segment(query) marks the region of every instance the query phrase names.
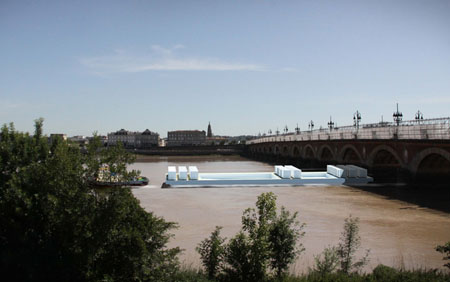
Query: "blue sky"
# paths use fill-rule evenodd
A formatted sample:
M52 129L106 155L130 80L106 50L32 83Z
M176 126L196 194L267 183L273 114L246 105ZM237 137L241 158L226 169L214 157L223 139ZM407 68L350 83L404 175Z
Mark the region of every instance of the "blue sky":
M349 125L356 110L362 112L362 123L379 122L382 116L391 122L397 101L406 119L412 119L419 108L426 118L450 116L450 1L153 1L17 1L1 0L0 8L0 124L13 122L19 131L32 131L34 118L44 117L46 134L58 132L74 135L89 135L96 130L102 134L123 128L142 131L147 128L166 136L168 130L185 129L206 129L210 120L214 134L230 135L253 134L287 126L292 131L297 124L304 130L312 119L317 127L326 125L331 115L338 125Z

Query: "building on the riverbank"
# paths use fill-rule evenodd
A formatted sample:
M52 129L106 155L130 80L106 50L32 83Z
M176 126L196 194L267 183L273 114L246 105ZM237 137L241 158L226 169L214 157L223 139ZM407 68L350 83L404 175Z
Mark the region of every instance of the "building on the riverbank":
M230 137L228 136L211 136L206 138L206 144L209 145L227 145L229 142Z
M206 143L206 133L203 129L203 131L195 130L177 130L175 131L169 131L168 134L166 146L190 146L205 145Z
M115 146L119 141L127 148L137 148L142 149L159 146L160 141L159 134L151 131L147 129L143 132L136 132L128 131L124 129L111 133L108 133L108 146Z

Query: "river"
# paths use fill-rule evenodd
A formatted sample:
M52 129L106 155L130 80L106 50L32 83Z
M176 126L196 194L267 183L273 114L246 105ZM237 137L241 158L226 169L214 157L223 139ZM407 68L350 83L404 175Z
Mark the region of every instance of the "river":
M410 269L425 268L440 268L443 264L442 255L434 250L437 245L450 241L450 214L356 188L341 186L325 186L319 185L288 187L233 187L211 188L176 188L160 189L169 165L196 165L200 172L269 172L274 170L271 165L246 159L238 156L161 157L157 156L141 156L130 168L139 170L150 179L150 185L134 189L133 192L145 209L165 218L178 223L179 228L171 231L175 236L169 243L170 247L179 246L184 250L180 258L184 264L196 267L200 265L199 257L195 250L198 243L210 235L216 226L223 226L222 235L230 239L240 228L242 212L249 207L254 207L258 195L264 192L274 192L277 196L277 206L284 206L291 212L298 212L300 222L306 223L305 236L300 240L306 249L290 270L296 273L304 272L314 265L314 255L321 253L324 248L338 243L345 219L350 215L360 218L361 247L356 256L361 257L366 249L370 249L370 262L366 269L370 270L380 263L391 266Z

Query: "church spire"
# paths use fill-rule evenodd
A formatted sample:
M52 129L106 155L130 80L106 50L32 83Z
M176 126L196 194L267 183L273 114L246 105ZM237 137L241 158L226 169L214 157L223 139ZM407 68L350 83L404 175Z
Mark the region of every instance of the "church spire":
M209 121L207 132L207 137L212 137L212 131L211 126Z

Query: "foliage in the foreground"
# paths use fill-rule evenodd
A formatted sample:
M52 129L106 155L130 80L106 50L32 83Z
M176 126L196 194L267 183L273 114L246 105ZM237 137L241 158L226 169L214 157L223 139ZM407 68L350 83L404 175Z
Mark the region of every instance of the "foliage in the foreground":
M355 262L355 253L360 246L361 239L359 235L359 218L354 218L350 215L349 217L345 219L344 230L341 235L340 242L337 248L337 253L339 258L340 264L340 271L347 274L353 271L357 272L368 263L369 250L367 250L365 256L359 260Z
M301 275L286 275L281 278L268 278L267 281L280 282L426 282L446 282L450 281L450 274L432 270L412 270L414 271L399 270L383 265L378 265L372 272L367 274L353 273L349 275L341 272L329 273L322 275L317 272L310 272L309 274ZM196 270L185 269L177 273L176 278L172 281L178 281L195 282L193 281L208 282L219 281L221 280L208 279L206 274L204 274Z
M225 252L224 244L225 238L220 237L220 231L223 227L216 226L216 229L212 232L210 237L205 239L200 243L196 249L200 255L202 260L202 263L208 274L208 278L212 279L216 277L222 266Z
M359 272L369 261L368 256L370 251L366 250L365 256L359 260L355 262L355 253L360 246L359 225L359 218L354 218L351 216L345 219L344 228L343 232L342 232L338 246L330 247L330 246L325 249L321 255L315 257L315 266L312 271L323 276L332 273L337 269L342 273L347 275L354 272Z
M302 230L304 226L297 221L297 213L291 214L282 207L279 215L277 214L276 197L272 192L260 194L256 203L257 210L250 208L244 211L242 218L242 229L226 245L220 235L220 227L213 232L210 237L201 242L197 250L200 254L204 266L210 278L217 277L221 280L234 281L264 281L269 279L272 274L279 279L283 277L289 266L304 249L298 242L299 238L303 236Z
M443 260L450 260L450 241L444 245L440 245L436 247L436 251L440 252L440 253L444 254L444 256ZM450 269L450 263L445 263L444 266Z
M126 171L126 164L131 162L132 158L120 146L110 150L102 150L98 139L94 139L89 146L87 154L81 154L78 148L71 146L63 140L55 139L50 145L42 132L43 120L36 120L34 136L17 132L12 125L2 127L0 138L0 276L15 281L158 281L171 280L177 269L177 256L179 249L166 249L166 244L171 236L168 231L176 225L143 210L129 189L116 189L98 194L89 185L89 179L95 178L100 167L105 164L118 175L127 178L137 173Z

